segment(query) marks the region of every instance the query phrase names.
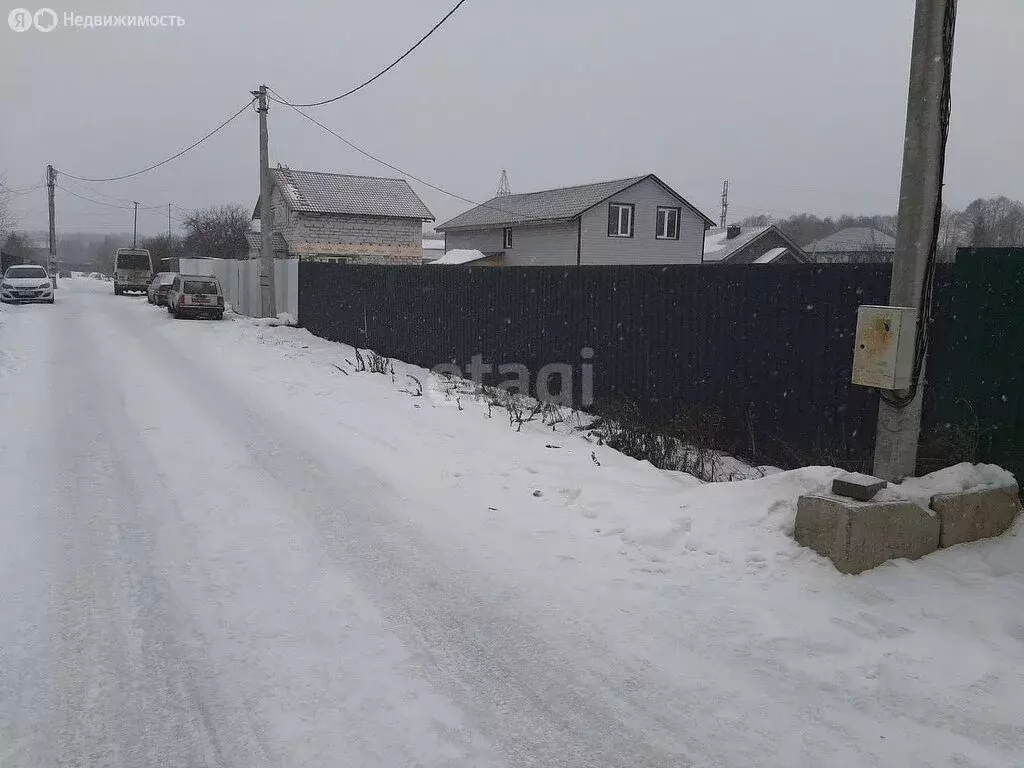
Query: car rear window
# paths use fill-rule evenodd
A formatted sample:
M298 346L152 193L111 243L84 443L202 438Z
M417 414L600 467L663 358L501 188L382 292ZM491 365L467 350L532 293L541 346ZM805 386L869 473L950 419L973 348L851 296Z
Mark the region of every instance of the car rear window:
M158 276L159 281L157 285L168 285L172 284L176 276L174 273L164 273Z
M117 257L117 270L150 270L150 262L149 257L144 254L119 254Z
M36 278L47 278L48 276L44 268L36 266L12 266L6 272L5 277L13 279Z
M211 295L218 295L218 290L217 283L211 281L187 280L184 284L183 292L188 294Z

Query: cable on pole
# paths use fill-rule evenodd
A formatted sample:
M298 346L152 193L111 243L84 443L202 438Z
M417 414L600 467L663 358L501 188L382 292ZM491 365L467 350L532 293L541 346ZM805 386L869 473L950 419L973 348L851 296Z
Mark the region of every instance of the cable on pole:
M370 78L357 86L339 95L319 101L307 103L296 103L280 102L287 106L295 108L300 107L307 108L321 106L336 102L349 96L368 86L391 70L412 53L447 21L450 17L454 15L467 0L461 0L411 47L386 67Z
M60 170L61 174L77 181L99 183L117 181L141 175L160 167L182 156L200 145L220 131L246 111L256 100L252 99L230 117L214 129L187 147L167 158L159 162L138 171L118 176L99 178L82 177Z
M472 205L489 209L513 216L519 216L514 212L484 203L480 203L471 199L450 191L413 174L378 157L363 149L346 138L300 109L288 103L271 88L267 88L278 98L270 97L270 100L289 107L305 118L340 140L354 150L366 157L403 176L441 193Z
M881 400L893 409L902 410L910 406L915 401L928 351L930 325L932 321L935 270L938 257L938 245L941 233L942 193L951 110L952 65L957 7L957 0L946 0L942 49L943 61L943 80L939 107L940 111L940 126L941 148L938 171L938 189L929 254L926 263L919 307L919 329L915 343L915 354L911 385L904 395L879 390Z

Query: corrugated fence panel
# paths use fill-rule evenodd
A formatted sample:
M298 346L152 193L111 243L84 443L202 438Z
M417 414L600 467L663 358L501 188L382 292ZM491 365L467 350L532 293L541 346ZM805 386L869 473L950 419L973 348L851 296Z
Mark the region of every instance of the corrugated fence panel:
M791 464L821 459L862 468L870 466L877 415L877 393L850 384L857 306L887 303L890 267L883 265L706 266L464 267L362 266L302 263L297 274L301 322L312 332L428 368L452 362L465 371L475 354L495 369L483 379L492 385L504 379L497 366L520 363L530 371L534 388L538 371L547 364L571 365L577 403L581 397L581 349L593 349L594 398L635 402L652 425L695 409L710 409L724 418L725 449ZM988 403L987 418L1011 425L990 441L989 456L1004 455L1020 442L1021 359L1024 284L1017 266L992 262L983 271L958 264L957 269L973 275L969 297L952 291L948 269L941 272L932 359L945 368L972 368L962 386L975 388L974 399ZM929 420L951 412L949 386L930 394ZM957 302L969 323L948 322L949 302ZM994 282L1002 288L984 299Z

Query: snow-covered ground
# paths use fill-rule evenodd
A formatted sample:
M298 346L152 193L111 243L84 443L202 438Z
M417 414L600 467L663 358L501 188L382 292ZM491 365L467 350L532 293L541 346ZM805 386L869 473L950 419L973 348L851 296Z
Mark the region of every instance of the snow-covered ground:
M0 308L0 711L0 765L223 766L1020 766L1024 761L1024 552L1019 525L1011 535L846 577L790 539L797 495L825 487L837 470L815 467L738 483L706 484L638 462L572 434L530 423L517 433L503 414L447 388L421 370L395 363L395 376L353 372L354 351L290 327L234 317L221 323L175 321L140 299L114 297L103 281L66 280L53 307Z

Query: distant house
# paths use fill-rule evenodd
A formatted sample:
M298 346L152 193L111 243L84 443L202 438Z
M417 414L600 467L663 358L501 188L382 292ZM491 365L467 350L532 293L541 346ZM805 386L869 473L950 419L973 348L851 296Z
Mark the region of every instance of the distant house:
M422 264L422 224L434 217L405 180L296 170L280 167L272 170L271 213L274 250L277 255L316 261L348 261L359 263ZM257 233L248 233L249 253L258 252L262 240ZM260 206L258 201L252 218L259 219Z
M854 227L841 230L833 234L804 246L804 250L812 261L820 263L881 263L892 262L895 250L896 241L894 237L879 230L867 227Z
M446 250L473 250L488 255L487 263L507 266L530 265L655 264L701 263L705 229L715 223L654 175L650 174L631 178L494 198L435 228L446 234Z
M745 227L736 224L723 228L712 228L706 234L704 244L704 264L790 264L805 263L811 260L797 244L774 225L754 227Z
M422 242L423 254L423 263L432 263L445 255L445 243L444 239L430 239L424 238Z

